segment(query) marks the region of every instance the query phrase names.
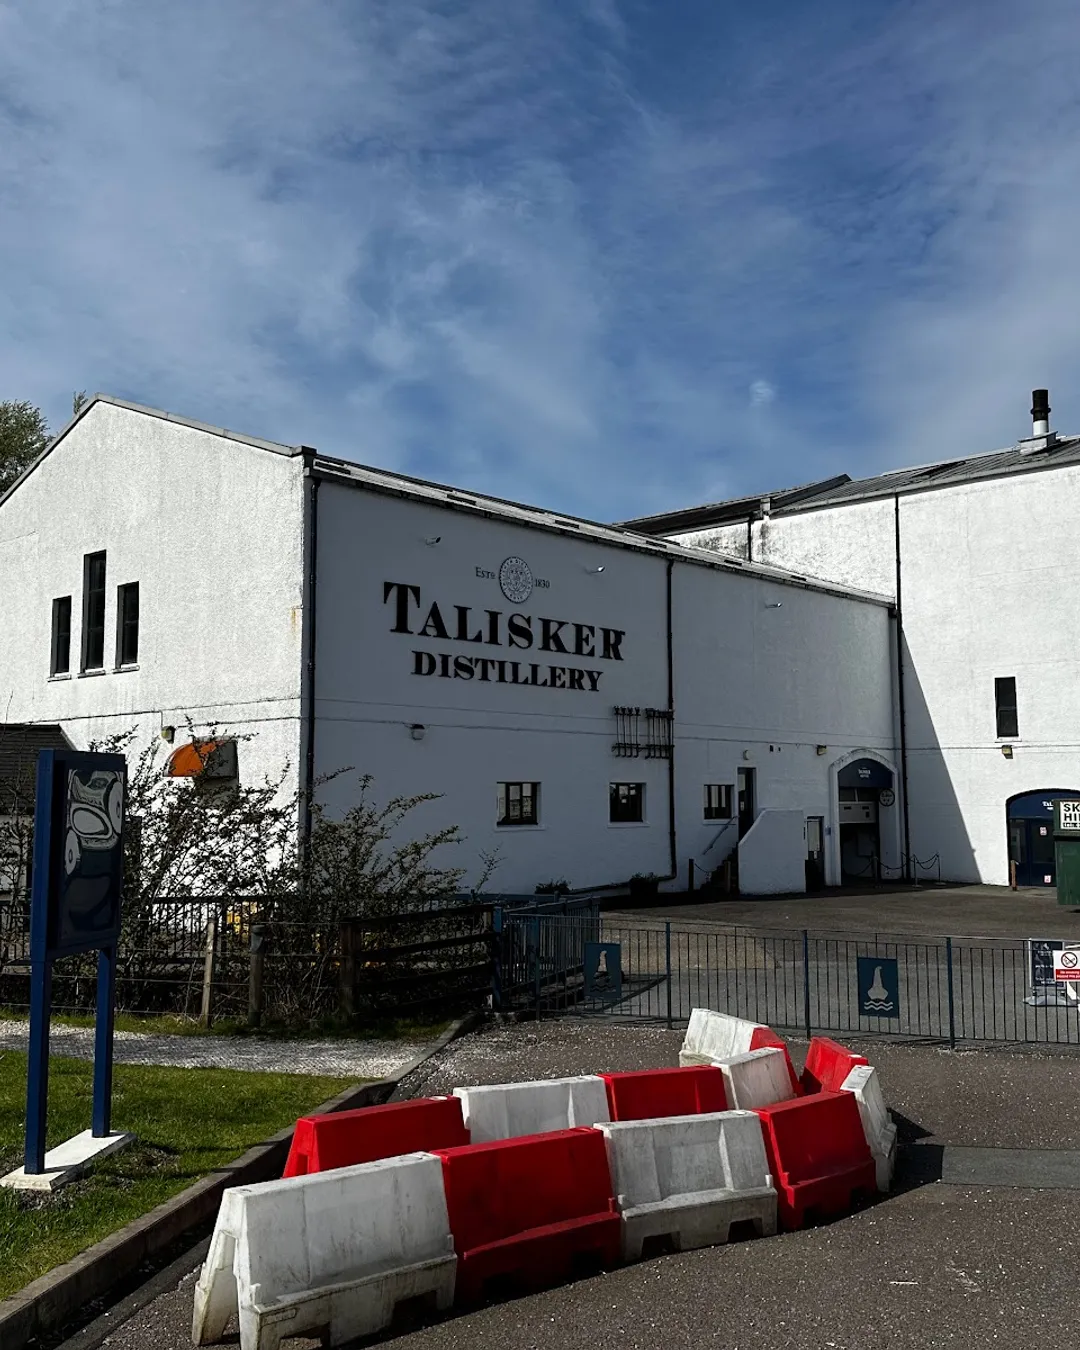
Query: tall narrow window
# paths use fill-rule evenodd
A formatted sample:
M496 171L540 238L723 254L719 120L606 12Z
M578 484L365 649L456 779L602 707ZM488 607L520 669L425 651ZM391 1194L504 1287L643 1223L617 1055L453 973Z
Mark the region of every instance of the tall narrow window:
M105 610L106 604L106 556L105 551L84 556L84 576L82 622L82 649L81 670L86 671L104 669Z
M996 732L998 739L1019 736L1015 677L1000 677L995 679Z
M498 784L498 811L497 824L501 826L528 825L538 825L538 811L539 783L529 782L504 782Z
M121 667L137 664L139 649L139 582L134 582L119 586L117 592L117 639L116 666Z
M52 611L50 673L54 675L69 674L70 664L71 609L72 603L71 595L52 600Z

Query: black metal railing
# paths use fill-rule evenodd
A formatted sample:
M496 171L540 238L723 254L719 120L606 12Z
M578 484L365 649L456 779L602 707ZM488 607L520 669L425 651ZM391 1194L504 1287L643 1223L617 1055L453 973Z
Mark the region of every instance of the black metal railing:
M955 1046L958 1042L1001 1042L1080 1045L1080 1002L1070 986L1053 982L1052 967L1039 943L1021 939L873 934L860 935L806 930L686 927L671 923L613 923L604 918L588 929L579 920L539 914L529 918L528 938L519 954L527 967L503 994L502 1007L526 1014L564 1012L638 1018L674 1026L684 1024L694 1006L704 1006L792 1032L890 1036L931 1040ZM604 947L608 966L602 988L590 987L586 972L599 947ZM880 965L890 986L888 1000L868 1000L868 982ZM561 980L551 979L544 953L565 953L550 965L563 971ZM867 1002L890 1004L868 1011Z

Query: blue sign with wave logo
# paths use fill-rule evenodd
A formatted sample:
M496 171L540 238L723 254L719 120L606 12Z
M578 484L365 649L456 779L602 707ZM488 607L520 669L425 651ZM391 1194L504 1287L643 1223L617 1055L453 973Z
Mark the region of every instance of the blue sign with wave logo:
M900 1014L899 976L897 959L874 956L858 956L857 961L857 972L860 1015L873 1017L898 1018Z

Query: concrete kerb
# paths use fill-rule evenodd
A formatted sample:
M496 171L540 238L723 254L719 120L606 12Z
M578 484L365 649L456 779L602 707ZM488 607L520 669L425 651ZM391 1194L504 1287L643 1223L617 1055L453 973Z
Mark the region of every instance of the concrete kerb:
M110 1295L143 1265L176 1244L182 1238L214 1222L224 1189L265 1180L282 1173L294 1130L291 1125L226 1166L200 1179L192 1186L31 1283L16 1294L0 1302L0 1345L5 1350L22 1350L34 1338L64 1327L89 1305ZM456 1022L416 1058L390 1078L349 1088L314 1111L324 1114L387 1102L409 1076L456 1038L474 1029L483 1019L483 1012L473 1012Z

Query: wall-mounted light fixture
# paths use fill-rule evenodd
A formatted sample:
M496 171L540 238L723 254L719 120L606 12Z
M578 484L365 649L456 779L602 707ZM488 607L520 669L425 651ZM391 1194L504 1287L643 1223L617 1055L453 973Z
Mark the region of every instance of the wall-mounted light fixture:
M594 566L589 566L584 569L587 573L595 575L602 574L605 570L605 565L602 564Z
M426 729L423 724L411 724L409 729L412 739L416 741L422 740L425 735Z
M171 744L175 738L175 726L162 726L160 733L161 740Z
M824 755L827 751L828 747L825 745L818 745L815 747L817 756Z
M442 541L442 535L433 535L425 538L424 542L429 546L438 546Z
M765 608L770 609L778 609L782 607L782 602L770 602L765 605Z
M1001 746L1001 751L1004 758L1009 759L1013 759L1013 745L1006 744Z

